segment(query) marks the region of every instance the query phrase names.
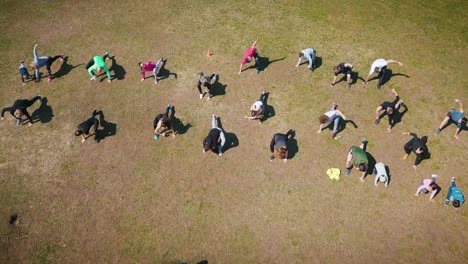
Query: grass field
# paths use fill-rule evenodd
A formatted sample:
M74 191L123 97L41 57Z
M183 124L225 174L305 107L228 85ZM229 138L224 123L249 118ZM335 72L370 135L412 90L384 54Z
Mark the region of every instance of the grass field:
M47 97L48 103L33 126L17 127L9 113L0 124L0 263L176 263L180 261L222 263L468 263L466 204L457 210L443 205L451 176L456 176L458 186L467 194L468 188L464 166L468 157L468 132L462 132L459 140L454 139L455 125L450 126L435 138L434 131L457 97L468 106L468 81L466 74L468 52L467 1L257 1L5 1L0 2L0 76L1 80L0 107L10 106L17 98L33 98L37 93ZM361 184L356 170L336 183L324 174L330 166L344 169L347 150L353 145L358 145L364 135L369 140L368 153L391 168L392 178L388 188L374 186L372 175ZM380 58L402 61L404 67L390 66L394 76L378 91L375 79L365 86L360 79L349 90L343 82L330 89L332 66L344 61L353 63L360 78L365 78L373 61ZM39 55L68 55L65 66L57 60L52 71L62 70L63 75L48 83L45 78L39 83L20 84L17 67L21 59L31 62L34 43L39 44ZM103 111L108 127L117 132L98 143L91 140L83 145L73 133L79 123L87 119L94 106ZM219 115L225 131L238 142L221 157L210 153L202 155L202 141L209 131L211 113ZM373 124L375 108L384 101L393 99L390 90L397 90L410 110L389 134L385 117L377 127ZM329 130L318 136L318 116L326 111L334 101L344 114L358 125L357 130L349 125L341 134L342 140L331 140ZM175 138L152 139L152 119L172 103L186 131ZM115 56L118 78L109 85L105 80L91 82L83 65L92 57L106 51ZM430 158L413 170L414 155L403 162L403 146L410 137L401 135L406 130L429 136ZM296 130L293 157L286 163L269 160L269 144L273 133ZM219 73L226 92L210 101L199 99L194 72ZM162 57L167 58L166 68L172 75L155 86L151 78L141 83L137 62ZM263 89L270 92L269 102L276 114L261 125L243 118ZM271 62L259 75L253 68L237 74L242 54L257 37L259 54ZM427 195L414 197L419 182L437 173L442 192L430 203ZM305 65L295 69L298 51L310 47L315 48L322 64L312 74ZM19 214L20 223L13 227L7 222L12 214ZM214 56L205 56L209 48ZM40 107L36 102L30 112Z

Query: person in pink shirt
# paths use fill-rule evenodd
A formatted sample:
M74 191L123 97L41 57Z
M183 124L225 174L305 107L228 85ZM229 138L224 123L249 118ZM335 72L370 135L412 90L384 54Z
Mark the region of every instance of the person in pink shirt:
M254 67L255 67L257 71L257 75L260 71L260 66L258 53L256 47L255 47L258 40L258 36L257 38L251 47L247 49L246 50L243 56L242 63L241 61L240 67L239 74L241 74L243 65L244 65L251 62L253 57L255 59L255 63Z
M415 196L417 196L421 193L426 194L430 192L431 192L431 194L429 200L432 201L436 194L439 192L440 188L436 183L436 178L437 180L438 175L433 174L432 177L432 179L424 179L421 184L418 188L415 194Z
M152 71L154 75L155 83L156 84L158 83L158 79L157 75L162 67L163 67L164 61L164 59L162 58L155 63L151 61L145 62L146 63L139 62L139 64L141 71L142 77L141 81L142 83L145 79L145 73L149 71Z

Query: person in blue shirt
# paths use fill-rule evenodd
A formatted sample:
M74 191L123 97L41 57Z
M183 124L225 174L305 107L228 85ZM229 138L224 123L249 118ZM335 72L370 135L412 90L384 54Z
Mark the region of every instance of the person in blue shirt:
M467 118L466 118L464 113L462 104L460 100L455 98L455 102L459 104L459 111L455 111L452 107L451 111L446 114L446 116L439 126L435 133L436 137L440 134L441 130L445 128L448 124L449 122L453 122L457 125L457 129L454 136L457 139L459 139L458 135L463 127L465 127L467 123Z
M445 206L448 206L451 201L452 203L452 204L455 208L459 208L464 202L464 198L463 194L459 188L457 187L456 186L455 181L455 177L452 177L451 182L451 186L449 187L445 202Z

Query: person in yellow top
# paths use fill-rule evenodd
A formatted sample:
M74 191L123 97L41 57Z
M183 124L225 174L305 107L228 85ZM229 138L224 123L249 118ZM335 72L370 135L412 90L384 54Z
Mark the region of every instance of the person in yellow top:
M105 71L108 79L109 84L112 80L109 68L105 65L105 60L109 59L109 55L107 51L104 56L95 56L87 63L86 68L91 77L90 81L91 79L93 82L96 78L96 75L94 75L93 71L96 71L97 73L101 73L103 69Z

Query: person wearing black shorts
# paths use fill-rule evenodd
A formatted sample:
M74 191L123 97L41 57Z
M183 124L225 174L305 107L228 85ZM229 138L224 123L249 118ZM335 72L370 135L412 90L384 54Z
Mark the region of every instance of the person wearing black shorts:
M97 108L93 109L92 116L88 119L82 123L78 125L78 129L74 132L75 136L82 136L82 143L86 142L86 139L92 135L94 135L89 133L91 128L93 128L95 139L97 138L97 135L99 123L98 119L96 119L97 112Z
M17 126L21 125L24 120L22 118L23 114L29 121L29 126L31 126L33 122L33 121L30 115L27 110L28 106L29 107L37 101L42 99L43 98L39 95L29 100L27 99L20 99L16 100L12 106L10 107L3 108L1 112L1 121L2 119L3 121L5 112L8 111L13 117L17 119Z
M414 163L413 168L416 169L416 166L419 165L422 160L425 159L429 158L429 153L427 145L426 145L428 137L424 136L420 138L414 133L408 132L404 132L403 135L411 135L413 138L404 145L404 148L405 154L403 157L404 160L406 160L411 152L412 152L416 154L416 158Z
M333 67L334 76L333 81L331 84L331 88L332 87L336 84L336 81L338 74L345 74L348 86L349 89L351 87L352 79L352 70L354 66L352 64L342 62L344 63L337 64L339 65Z
M396 110L397 112L402 105L406 108L406 106L400 98L398 94L395 90L396 89L392 89L392 93L394 94L395 98L393 102L389 102L387 101L383 102L380 106L378 106L375 112L376 116L374 123L376 126L380 121L380 116L385 113L388 115L389 126L387 129L390 133L392 128L395 124L395 118L394 114Z

